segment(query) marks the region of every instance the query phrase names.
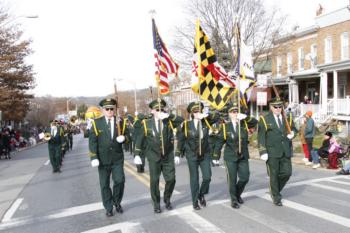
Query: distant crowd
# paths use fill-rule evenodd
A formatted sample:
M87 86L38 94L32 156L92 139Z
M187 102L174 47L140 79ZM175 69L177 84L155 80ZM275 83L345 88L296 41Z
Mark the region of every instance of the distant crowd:
M29 130L25 130L11 129L11 127L2 127L4 128L0 128L0 159L2 158L11 159L11 152L13 152L25 147L34 145L39 141L39 137L38 135L44 130L39 128L35 127L30 128Z

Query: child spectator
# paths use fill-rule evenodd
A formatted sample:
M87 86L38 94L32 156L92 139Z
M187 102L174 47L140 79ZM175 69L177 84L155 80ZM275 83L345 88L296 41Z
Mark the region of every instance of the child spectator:
M328 168L334 168L334 161L333 161L335 158L335 164L337 159L336 155L340 152L340 146L332 136L333 136L331 132L327 131L324 136L324 141L323 139L322 146L318 149L312 150L311 154L313 162L313 167L311 167L315 169L319 167L320 167L319 157L320 158L328 158L329 162L329 164Z

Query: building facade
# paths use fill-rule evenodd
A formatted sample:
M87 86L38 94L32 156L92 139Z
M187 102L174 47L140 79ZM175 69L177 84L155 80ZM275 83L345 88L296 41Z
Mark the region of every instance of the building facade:
M350 7L345 7L329 13L316 16L314 25L293 32L280 38L276 43L272 53L272 79L286 94L290 104L294 107L297 115L302 116L306 111L310 110L314 112L314 117L318 124L320 124L332 118L342 121L348 126L350 119L350 50L349 46L350 20Z

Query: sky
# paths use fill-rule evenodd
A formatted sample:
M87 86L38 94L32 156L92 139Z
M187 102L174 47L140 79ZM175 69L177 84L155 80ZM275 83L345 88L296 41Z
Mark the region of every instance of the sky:
M59 97L90 96L106 96L114 91L113 85L116 80L118 90L137 89L155 86L153 48L150 9L156 9L155 17L159 32L166 44L172 43L173 28L182 23L184 16L183 5L187 0L48 0L0 0L5 1L10 9L10 13L16 16L16 22L20 23L25 37L33 40L31 47L34 52L27 61L34 66L36 86L32 92L37 96L44 96L49 95ZM265 0L267 7L276 6L289 16L290 25L298 24L302 27L313 25L314 15L320 3L327 12L346 6L350 1L347 0ZM38 15L38 19L29 19L22 16Z

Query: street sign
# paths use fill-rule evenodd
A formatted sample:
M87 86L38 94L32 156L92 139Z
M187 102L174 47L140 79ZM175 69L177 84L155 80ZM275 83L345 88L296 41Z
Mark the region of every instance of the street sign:
M267 104L267 92L257 92L257 105L262 106L266 106Z
M267 81L268 77L267 76L262 74L258 74L257 77L257 83L259 87L266 87L267 85Z

